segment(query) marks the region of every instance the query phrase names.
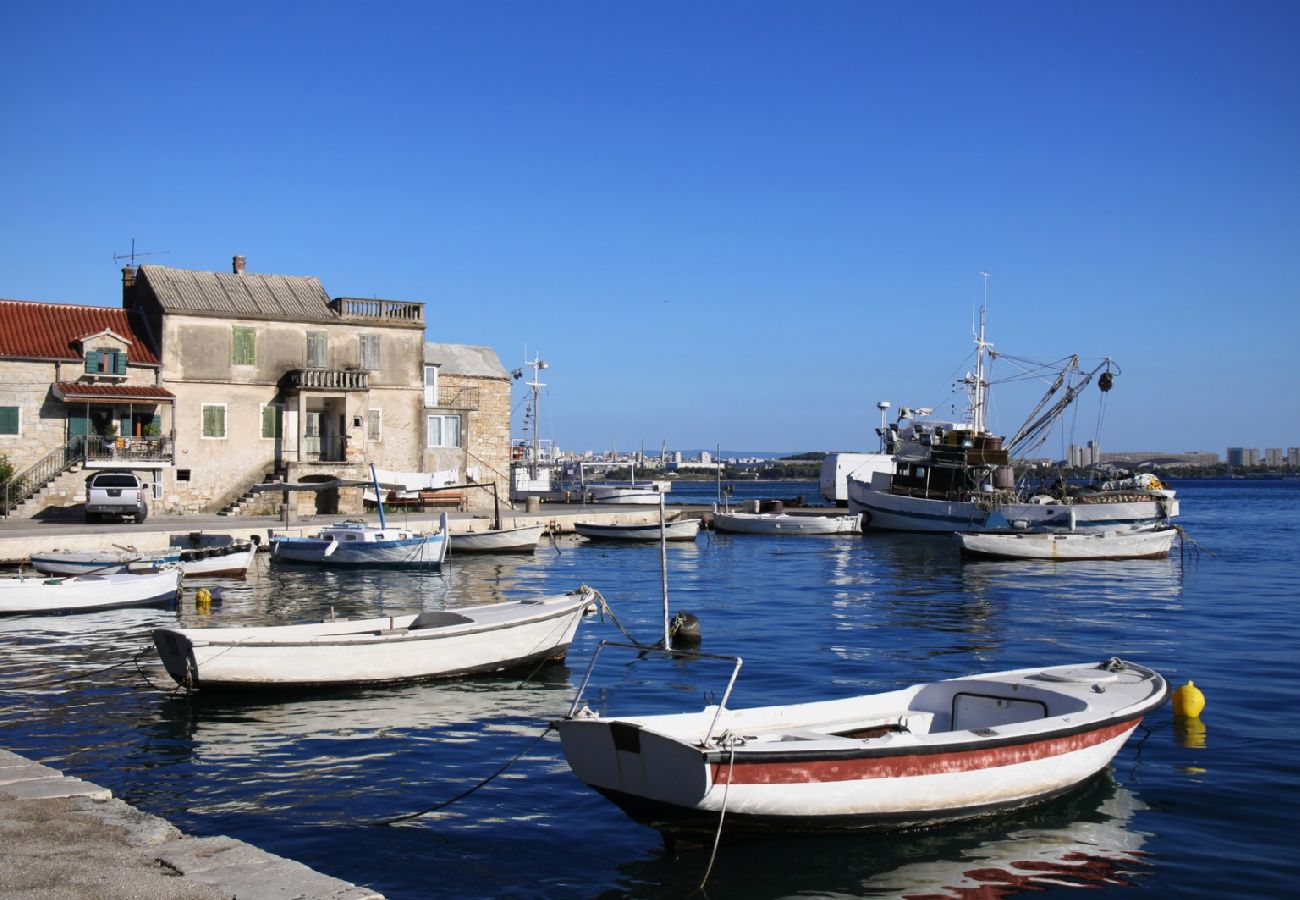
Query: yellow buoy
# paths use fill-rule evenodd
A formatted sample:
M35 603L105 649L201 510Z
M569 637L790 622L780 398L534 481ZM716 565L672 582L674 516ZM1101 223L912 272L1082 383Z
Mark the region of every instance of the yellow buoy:
M1199 717L1205 706L1205 699L1203 694L1190 679L1185 685L1181 686L1174 691L1172 697L1173 712L1177 716L1192 718Z
M195 596L195 603L197 611L204 615L211 610L212 596L208 588L200 588Z

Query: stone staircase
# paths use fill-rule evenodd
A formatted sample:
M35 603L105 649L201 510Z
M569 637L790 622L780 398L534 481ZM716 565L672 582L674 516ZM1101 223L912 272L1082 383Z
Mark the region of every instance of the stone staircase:
M272 515L278 514L281 505L280 496L274 492L257 492L252 490L253 484L249 484L249 488L235 498L216 513L220 516ZM268 483L275 480L273 473L266 473L263 477L261 483Z
M80 517L80 510L72 508L85 503L85 474L82 464L76 462L16 506L9 514L10 520L29 520L37 517L46 518L67 518Z

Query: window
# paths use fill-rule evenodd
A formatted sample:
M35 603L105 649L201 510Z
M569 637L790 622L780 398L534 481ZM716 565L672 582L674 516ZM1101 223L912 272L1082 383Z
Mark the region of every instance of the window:
M261 439L277 439L282 436L283 408L280 404L264 404L261 408Z
M307 332L307 360L306 364L308 368L328 368L328 336L326 332Z
M433 407L438 405L438 380L439 366L427 365L424 368L424 405L427 407Z
M360 365L362 369L371 370L376 370L380 368L380 341L378 335L360 335Z
M0 406L0 435L19 435L21 432L21 423L20 408L17 406Z
M366 437L368 441L377 442L381 440L382 430L382 409L368 409L366 415Z
M460 417L456 415L430 415L427 419L427 430L426 434L428 447L438 447L457 448L461 446L461 428Z
M202 437L206 439L226 439L226 404L202 404Z
M126 375L126 354L122 351L114 349L94 349L87 352L85 371L89 374Z
M235 365L252 365L256 363L255 344L255 330L250 327L234 326L232 330L232 355L231 362Z

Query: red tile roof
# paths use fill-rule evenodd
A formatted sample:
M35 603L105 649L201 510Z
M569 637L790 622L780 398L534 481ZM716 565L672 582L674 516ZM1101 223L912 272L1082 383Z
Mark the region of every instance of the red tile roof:
M150 400L171 401L175 399L175 395L165 388L148 386L105 384L92 384L76 382L62 382L55 385L57 395L66 400L90 398L107 398L128 400Z
M82 306L15 300L0 300L0 358L76 360L84 358L78 340L108 329L130 341L127 353L128 363L157 366L158 358L142 337L143 327L138 332L129 313L121 308Z

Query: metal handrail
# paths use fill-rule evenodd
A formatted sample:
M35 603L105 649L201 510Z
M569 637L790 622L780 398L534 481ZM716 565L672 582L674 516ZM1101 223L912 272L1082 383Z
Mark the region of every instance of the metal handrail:
M601 640L591 658L588 667L568 712L565 718L573 718L577 712L583 694L592 676L597 659L605 647L633 650L639 653L653 652L680 658L701 658L734 662L734 666L722 698L718 704L708 730L701 742L700 746L705 747L709 745L721 714L726 705L743 664L743 660L740 656L723 655L687 650L678 650L641 646L631 644Z
M85 461L86 438L79 436L50 452L38 462L4 484L3 500L0 504L0 514L7 516L20 504L36 494L39 490L76 462Z

